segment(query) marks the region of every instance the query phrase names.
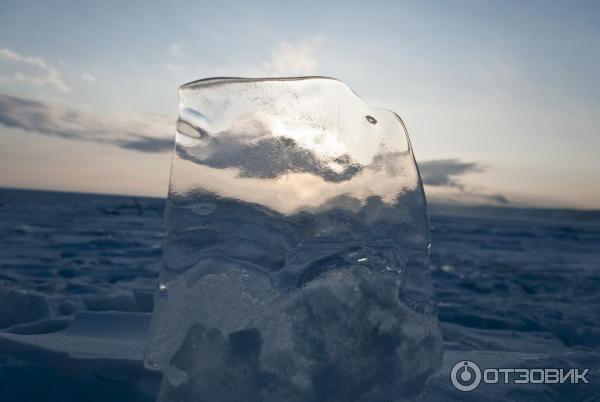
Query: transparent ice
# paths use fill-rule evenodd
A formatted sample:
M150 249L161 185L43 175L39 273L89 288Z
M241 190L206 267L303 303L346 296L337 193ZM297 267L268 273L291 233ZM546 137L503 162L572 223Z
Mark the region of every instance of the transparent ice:
M180 107L165 224L164 259L145 363L145 370L162 374L158 401L272 402L291 401L399 401L415 397L441 362L441 342L429 271L429 231L424 194L404 124L394 112L369 107L341 81L320 77L265 79L217 78L193 82L180 88Z

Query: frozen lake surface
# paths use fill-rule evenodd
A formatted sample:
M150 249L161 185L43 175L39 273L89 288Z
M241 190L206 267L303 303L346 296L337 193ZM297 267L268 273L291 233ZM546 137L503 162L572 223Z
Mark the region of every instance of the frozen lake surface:
M146 340L144 336L153 307L152 298L160 265L164 200L156 199L6 190L0 190L0 351L0 401L58 401L133 400ZM432 235L431 265L440 319L444 335L445 365L431 380L421 398L425 400L492 399L591 400L599 394L600 332L600 213L569 211L513 210L495 208L453 208L432 206L430 215ZM590 384L569 385L484 385L469 394L452 389L449 379L450 368L456 361L470 359L487 367L529 367L590 368Z

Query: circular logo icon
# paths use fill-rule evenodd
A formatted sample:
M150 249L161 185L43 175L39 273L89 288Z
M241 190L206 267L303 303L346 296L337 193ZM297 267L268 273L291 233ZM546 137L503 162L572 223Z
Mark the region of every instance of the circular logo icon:
M464 360L456 363L453 367L451 373L451 380L454 387L463 392L471 391L477 388L481 381L481 371L478 365L472 361Z

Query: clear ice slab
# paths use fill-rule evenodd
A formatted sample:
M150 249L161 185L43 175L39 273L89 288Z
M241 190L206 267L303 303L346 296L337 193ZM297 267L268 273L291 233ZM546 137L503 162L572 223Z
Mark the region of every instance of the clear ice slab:
M399 401L415 398L441 363L442 338L437 319L429 268L429 227L423 189L404 122L393 112L368 106L341 81L323 77L268 79L216 78L192 82L179 88L180 106L166 215L162 266L144 369L162 376L158 398L159 402L190 401L222 402L339 401Z

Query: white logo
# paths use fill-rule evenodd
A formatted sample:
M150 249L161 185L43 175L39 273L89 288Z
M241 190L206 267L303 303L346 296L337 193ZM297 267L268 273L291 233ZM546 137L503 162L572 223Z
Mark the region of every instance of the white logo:
M566 369L562 368L486 368L482 371L475 362L467 360L463 360L456 363L451 370L451 381L455 388L461 391L466 392L476 389L482 381L487 384L509 383L520 384L560 384L565 383L580 384L578 383L588 384L589 380L586 377L589 371L588 367L582 370L575 368Z
M479 367L475 362L464 360L465 361L460 361L453 366L451 373L451 380L454 387L461 391L467 392L476 389L479 385L481 381L481 371Z

